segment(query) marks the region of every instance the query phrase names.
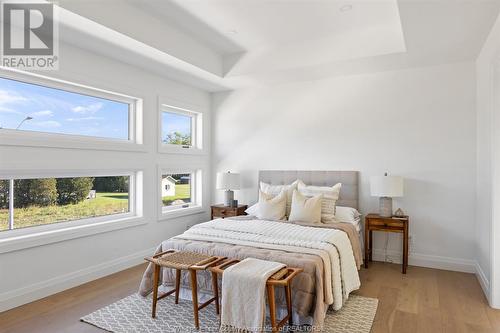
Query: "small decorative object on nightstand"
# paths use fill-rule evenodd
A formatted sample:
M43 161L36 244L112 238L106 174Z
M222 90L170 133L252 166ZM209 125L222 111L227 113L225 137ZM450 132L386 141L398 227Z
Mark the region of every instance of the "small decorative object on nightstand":
M408 263L409 218L408 216L394 217L384 217L377 214L368 214L365 219L365 243L364 241L365 253L364 266L368 269L368 262L372 260L373 231L378 231L402 233L403 235L403 250L402 273L406 274Z
M218 205L212 205L211 208L211 219L218 218L232 217L235 216L246 215L245 210L246 210L248 206L246 205L241 205L241 204L236 207L228 207L222 204Z

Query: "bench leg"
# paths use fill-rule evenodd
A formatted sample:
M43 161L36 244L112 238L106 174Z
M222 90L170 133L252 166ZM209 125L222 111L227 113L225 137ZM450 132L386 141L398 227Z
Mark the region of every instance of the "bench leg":
M158 298L158 288L160 271L160 267L159 265L155 265L154 275L153 288L153 295L152 314L152 318L155 318L156 316L156 309Z
M291 291L291 286L288 284L286 285L285 286L286 299L288 318L289 316L288 320L290 327L293 323L292 316L292 310Z
M267 290L268 300L269 305L270 317L272 329L272 333L273 333L277 332L276 317L275 299L274 286L270 285L266 285Z
M190 269L191 284L193 304L194 317L195 325L196 329L199 329L198 305L197 292L197 281L196 270L194 270Z
M213 272L211 273L212 277L212 286L215 299L216 314L219 315L220 313L219 297L218 284L218 277L217 273Z
M179 293L180 285L181 271L180 269L176 269L176 273L175 290L175 304L178 304L179 300Z

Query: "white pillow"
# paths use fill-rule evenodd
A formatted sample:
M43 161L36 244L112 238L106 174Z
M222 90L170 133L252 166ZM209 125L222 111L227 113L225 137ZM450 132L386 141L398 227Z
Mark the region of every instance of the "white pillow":
M301 194L296 190L293 191L292 199L291 212L290 211L289 221L298 221L312 223L321 223L321 207L323 196L322 194L309 198Z
M286 218L286 193L283 189L277 196L273 196L262 191L259 191L259 199L257 212L256 216L260 219L271 220L281 220Z
M260 184L260 190L266 193L266 194L270 194L274 196L278 195L283 190L285 190L286 194L286 215L289 216L291 207L292 198L293 190L297 189L297 185L301 181L297 180L292 183L288 185L272 185L265 183L261 181Z
M335 219L339 222L349 223L354 225L359 232L360 229L360 220L361 214L355 209L351 207L336 206L336 208Z
M257 216L258 212L258 203L255 204L249 207L245 210L246 215Z
M303 195L310 197L316 196L320 194L323 194L321 213L321 223L331 223L335 222L335 211L336 203L339 198L341 188L342 184L338 183L332 187L322 186L309 186L305 184L300 180L298 183L298 191Z

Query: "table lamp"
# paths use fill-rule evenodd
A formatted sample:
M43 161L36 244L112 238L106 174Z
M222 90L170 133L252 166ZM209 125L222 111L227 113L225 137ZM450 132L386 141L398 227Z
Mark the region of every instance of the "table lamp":
M372 196L380 197L379 206L379 212L380 216L385 217L392 217L393 213L392 208L392 197L403 197L403 178L396 176L388 176L386 172L384 176L375 176L371 177L370 186Z
M229 207L233 207L234 194L233 190L240 190L240 174L236 173L226 172L218 172L216 180L216 188L221 190L225 190L224 201L224 205Z

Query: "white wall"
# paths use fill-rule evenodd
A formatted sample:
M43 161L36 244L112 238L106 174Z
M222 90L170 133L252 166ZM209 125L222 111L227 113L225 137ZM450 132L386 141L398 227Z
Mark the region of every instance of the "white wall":
M476 61L477 81L477 167L476 227L476 254L478 266L478 276L482 286L492 306L500 308L500 287L498 280L500 276L500 207L496 199L500 194L500 156L497 152L500 147L500 104L498 100L500 96L500 76L499 72L500 66L500 16L499 16Z
M210 166L209 155L196 156L159 154L157 147L157 106L159 94L172 99L198 106L203 109L210 110L210 95L200 90L188 87L117 62L67 45L61 45L60 54L60 70L56 72L46 72L45 75L142 98L144 103L144 142L147 152L118 152L87 150L17 147L0 146L0 170L27 170L104 169L139 169L144 171L144 220L148 223L143 225L82 238L75 239L13 252L0 254L0 311L125 268L143 262L143 257L151 252L161 241L184 231L188 225L207 220L209 216L207 209L204 213L158 222L157 212L158 182L157 166L176 167L182 164L197 164L203 166L205 175L203 187L205 207L209 202ZM210 124L210 115L208 111L204 117L204 122Z
M236 198L245 203L254 203L257 197L257 171L263 169L359 170L361 179L360 196L360 209L364 214L378 211L378 199L369 195L369 177L387 172L405 177L405 197L394 201L395 208L400 207L411 216L410 232L413 239L410 264L468 271L474 271L474 230L476 133L475 122L475 65L471 62L431 67L334 78L317 81L295 83L215 94L213 110L213 171L240 171L243 178L243 189L236 192ZM399 261L401 237L391 234L389 241L390 260ZM377 234L375 240L375 256L383 260L384 234ZM220 202L223 194L216 190L213 202Z

